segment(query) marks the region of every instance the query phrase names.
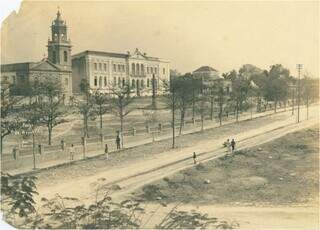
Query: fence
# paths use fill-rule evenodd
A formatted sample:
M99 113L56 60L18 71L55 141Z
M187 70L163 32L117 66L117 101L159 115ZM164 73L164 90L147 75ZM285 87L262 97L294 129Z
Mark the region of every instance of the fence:
M87 138L85 148L81 141L81 137L79 137L78 142L70 143L65 143L57 145L46 145L42 144L40 148L38 142L35 146L35 156L37 164L52 161L60 161L62 160L67 161L70 157L69 148L72 143L75 147L76 157L75 159L81 159L85 153L85 155L91 152L99 152L101 155L104 151L105 144L108 145L109 152L116 151L115 135L104 134L102 140L100 135ZM133 142L142 144L150 142L156 138L160 138L162 136L171 135L172 129L171 123L154 124L151 126L147 126L143 129L137 129L133 128L123 131L125 145L126 147L131 146ZM33 146L26 146L28 147L23 147L18 150L16 155L9 153L2 155L2 170L8 170L30 167L33 163ZM192 128L197 128L201 126L201 119L187 119L184 124L184 129ZM235 113L233 112L228 114L228 117L224 115L223 120L225 121L231 118L234 119ZM219 117L215 116L213 122L219 122ZM180 123L176 122L175 124L177 129L179 129ZM269 105L266 111L273 110ZM210 120L210 117L206 117L205 120Z

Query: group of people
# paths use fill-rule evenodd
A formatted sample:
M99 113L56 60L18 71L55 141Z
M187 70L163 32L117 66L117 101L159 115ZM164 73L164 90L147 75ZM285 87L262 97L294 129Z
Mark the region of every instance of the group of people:
M72 143L69 149L70 161L73 161L74 160L75 152L75 148L73 144ZM120 150L121 148L121 137L119 133L118 134L115 139L117 150ZM105 147L104 152L107 156L108 159L109 155L108 144L105 144ZM14 154L14 158L15 156L17 154Z
M234 139L231 140L231 142L228 138L227 140L224 144L224 145L227 149L227 152L229 152L233 153L235 150L236 143Z

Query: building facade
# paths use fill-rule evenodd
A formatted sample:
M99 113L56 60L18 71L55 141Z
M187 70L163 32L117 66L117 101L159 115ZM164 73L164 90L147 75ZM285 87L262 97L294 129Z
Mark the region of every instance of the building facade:
M48 57L36 62L14 63L1 65L1 81L10 84L18 84L23 86L27 83L31 83L37 81L51 80L60 82L64 96L67 101L72 95L72 79L71 56L71 43L67 36L67 27L65 21L62 20L60 12L58 10L56 19L52 22L51 29L51 39L48 40Z
M114 53L88 50L72 56L72 70L73 80L72 84L74 93L80 93L80 84L82 79L84 79L89 83L91 90L99 90L102 92L108 93L111 87L120 87L126 84L130 86L133 90L135 95L140 96L152 94L152 89L153 81L158 94L162 94L163 82L164 80L169 81L170 73L170 69L169 62L160 58L147 56L147 53L142 53L137 49L131 54L130 52L124 53Z

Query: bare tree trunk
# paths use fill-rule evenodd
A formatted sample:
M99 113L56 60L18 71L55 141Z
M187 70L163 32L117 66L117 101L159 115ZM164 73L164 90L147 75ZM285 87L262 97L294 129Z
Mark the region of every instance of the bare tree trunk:
M179 135L183 134L182 133L182 129L184 125L185 111L185 109L182 109L181 111L180 124Z
M172 148L175 148L175 90L173 86L172 91L172 135L173 133L172 140Z
M236 106L236 120L238 123L239 115L239 102L237 99Z
M0 154L2 157L3 149L3 142L4 136L1 135L0 145L1 143L0 149L1 153Z
M35 149L35 137L34 133L32 133L33 147L33 169L36 169L36 164Z
M49 145L53 144L51 143L52 137L52 127L49 123L48 125L48 145Z
M192 117L194 121L195 118L195 91L193 87L192 92L192 98L193 96L192 103Z
M222 124L222 119L223 105L222 100L219 105L219 121L220 127Z
M211 96L210 101L210 118L212 122L213 120L213 110L214 100L213 96Z
M122 115L121 113L120 120L120 127L121 137L121 141L122 149L124 147L124 143L123 128L123 113ZM122 113L122 109L121 112Z

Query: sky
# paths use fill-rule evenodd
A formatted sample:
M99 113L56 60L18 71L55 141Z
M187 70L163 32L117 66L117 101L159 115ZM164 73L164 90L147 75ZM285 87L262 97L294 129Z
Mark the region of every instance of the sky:
M319 1L307 2L285 1L281 2L255 1L226 1L222 2L212 1L200 2L180 1L56 1L23 1L18 12L12 12L1 24L1 63L39 61L47 54L46 46L50 31L51 22L56 16L58 6L63 18L67 22L70 38L72 42L72 53L75 54L85 50L95 50L124 53L137 48L148 55L168 59L171 64L171 68L183 73L193 71L203 65L208 65L216 69L221 73L239 69L244 64L252 64L267 70L271 64L282 64L289 69L292 75L297 75L296 64L302 63L305 70L314 77L318 77L319 67Z

